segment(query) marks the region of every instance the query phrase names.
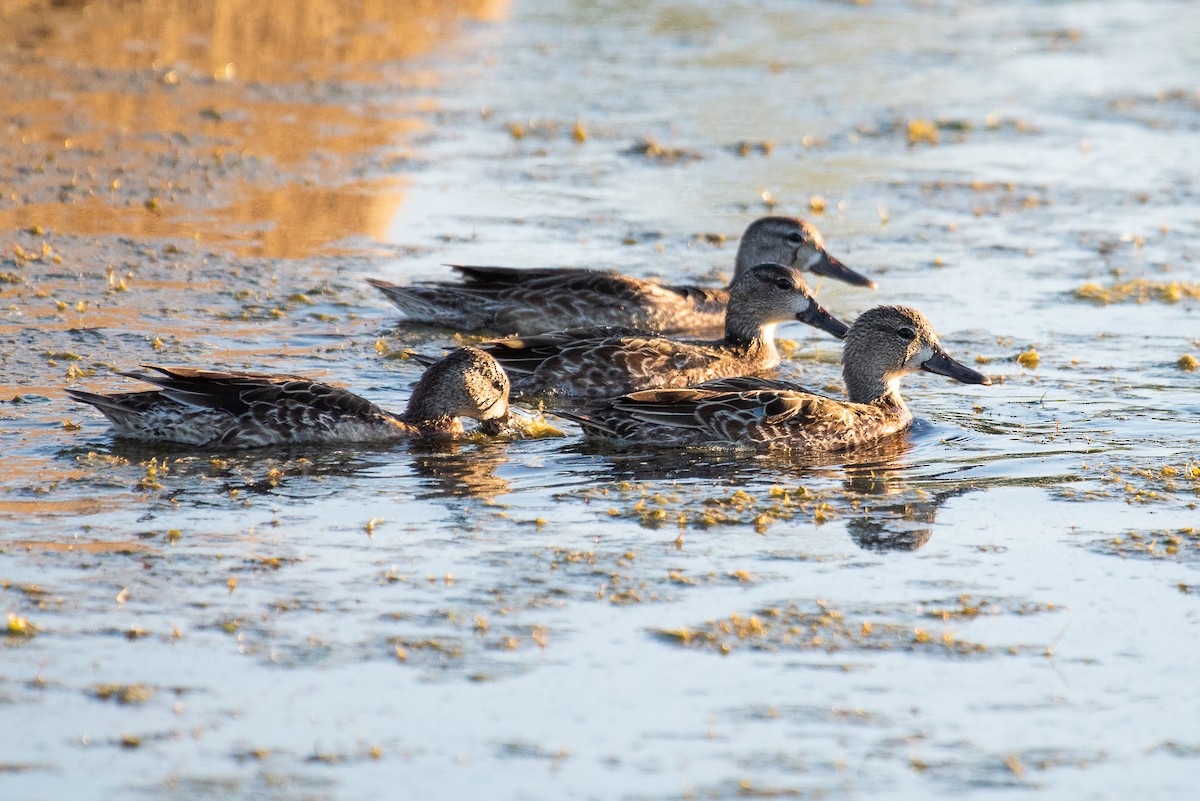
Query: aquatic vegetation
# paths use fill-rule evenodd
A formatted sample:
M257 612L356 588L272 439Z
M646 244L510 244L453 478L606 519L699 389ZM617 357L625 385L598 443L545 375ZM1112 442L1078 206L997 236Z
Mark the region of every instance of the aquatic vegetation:
M810 605L798 606L793 602L781 607L767 607L749 615L734 613L727 618L711 620L696 626L673 629L655 629L652 633L663 641L687 647L709 649L726 655L739 648L770 651L789 650L836 652L905 651L954 656L978 655L992 652L1017 653L1035 650L1030 645L993 648L961 638L949 631L935 632L924 627L878 620L886 611L850 613L834 609L819 600ZM993 602L963 596L956 607L928 610L922 615L943 620L971 618L983 613L999 614L1002 608ZM1018 614L1027 614L1050 610L1051 606L1027 605Z
M416 352L413 348L408 347L394 348L383 339L377 339L374 345L376 353L381 357L386 359L406 361L412 358Z
M1037 351L1032 348L1017 355L1016 360L1018 364L1028 369L1036 369L1040 361L1040 357Z
M986 615L994 616L1004 614L1028 615L1056 611L1056 607L1053 603L1006 602L999 600L993 600L965 594L960 596L951 604L929 604L923 605L920 612L922 616L948 621L952 619L970 619Z
M543 411L539 408L536 412L529 414L514 414L509 417L508 427L511 432L520 438L525 439L560 438L566 436L565 432L547 420Z
M907 135L909 146L920 144L937 145L939 141L938 127L932 121L920 119L912 119L907 122Z
M13 613L8 613L5 634L11 638L29 638L37 634L39 630L37 626L29 622L25 617L19 616Z
M133 705L146 703L154 697L155 689L145 684L135 683L133 684L102 684L95 687L93 691L94 696L101 700L113 700L122 705Z
M703 529L719 526L747 525L764 534L773 524L783 521L806 522L819 525L840 516L857 504L844 501L845 494L831 490L816 492L802 486L773 486L763 498L738 489L726 494L712 495L704 488L675 486L673 492L652 491L651 485L622 483L576 491L570 496L583 498L586 504L595 501L617 505L606 506L604 513L608 517L634 519L644 528L657 529L669 524L677 526L682 531L690 528Z
M659 164L668 165L701 159L701 155L697 150L686 148L675 148L663 146L653 139L648 137L637 142L623 152L625 155L640 156Z
M1103 305L1130 302L1138 303L1157 302L1172 304L1187 300L1200 300L1200 283L1192 283L1177 281L1165 281L1140 278L1115 283L1105 286L1094 283L1084 284L1075 290L1074 295L1077 299Z
M1200 462L1186 461L1180 464L1166 464L1152 468L1126 464L1084 463L1080 466L1081 477L1089 483L1085 488L1066 485L1055 488L1055 494L1063 498L1077 500L1096 500L1106 498L1122 499L1128 504L1173 503L1182 502L1189 508L1195 508L1200 502Z
M1128 558L1139 558L1161 560L1191 560L1200 559L1200 529L1187 527L1173 530L1128 531L1124 534L1106 536L1095 542L1093 547L1100 552Z
M1179 369L1188 372L1193 372L1200 369L1200 359L1189 353L1182 356L1177 360L1176 364Z
M774 142L767 140L757 141L743 140L736 143L732 149L734 153L744 158L756 153L766 156L770 156L775 148Z

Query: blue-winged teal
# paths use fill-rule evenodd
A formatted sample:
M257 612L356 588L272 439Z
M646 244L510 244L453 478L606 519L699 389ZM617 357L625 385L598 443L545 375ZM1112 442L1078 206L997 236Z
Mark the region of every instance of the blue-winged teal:
M896 306L879 306L860 315L846 335L843 354L843 371L849 402L827 398L787 382L748 378L720 379L685 389L661 389L642 391L557 413L580 424L589 437L625 444L704 446L782 447L812 452L844 450L868 444L907 428L913 419L899 392L899 381L905 375L922 370L940 374L964 383L989 385L991 379L955 361L944 351L927 319L915 309Z
M654 387L684 387L719 377L760 374L776 367L781 359L774 343L777 323L798 319L841 338L848 327L831 316L811 296L799 269L778 264L759 264L742 273L732 283L723 339L684 341L630 329L607 327L575 329L484 343L479 346L496 358L508 373L515 391L526 394L600 398Z
M720 328L730 289L664 285L654 280L635 278L609 272L575 268L540 268L529 269L453 265L463 278L462 283L428 282L402 286L375 279L367 279L413 320L447 326L461 332L482 331L529 334L583 326L623 326L658 332L681 332ZM735 277L756 264L772 261L859 286L875 287L874 282L853 271L827 253L820 232L808 222L793 217L771 216L752 222L740 240L735 266Z
M507 415L509 387L507 376L494 359L476 348L460 348L431 366L419 379L404 413L392 414L347 390L295 376L213 371L182 367L146 366L156 372L130 371L121 374L159 386L157 390L106 395L68 389L71 398L94 406L109 419L116 435L146 441L164 441L214 449L239 449L281 444L377 442L422 435L451 435L463 432L459 417L470 417L492 425Z

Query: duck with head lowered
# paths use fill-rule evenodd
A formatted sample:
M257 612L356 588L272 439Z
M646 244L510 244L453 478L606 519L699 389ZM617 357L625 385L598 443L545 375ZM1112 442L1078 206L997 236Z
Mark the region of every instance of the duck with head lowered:
M716 380L684 389L653 389L586 404L579 408L554 412L581 425L586 436L620 445L751 447L780 447L806 452L841 451L870 444L908 428L913 418L899 391L899 382L903 376L919 371L933 372L967 384L991 384L990 378L955 361L946 353L928 320L916 309L899 306L878 306L860 315L845 337L842 362L848 402L825 397L791 383L749 377Z
M776 367L781 359L774 340L778 323L794 320L808 323L840 338L848 329L814 300L798 268L772 263L754 265L735 278L730 290L723 338L710 340L677 340L649 332L613 327L574 329L481 343L480 347L496 359L508 372L514 391L528 395L601 398L649 388L690 386L714 378L761 374Z
M528 334L584 326L621 326L668 333L720 328L731 288L711 288L692 285L666 285L654 280L637 278L606 271L577 268L520 268L453 265L463 279L461 283L426 282L403 286L376 279L367 279L413 321L452 327L460 333L479 331ZM754 221L743 234L737 252L734 278L759 263L774 262L858 286L874 288L876 283L854 271L828 253L820 232L811 224L795 217L769 216Z
M417 382L405 411L395 415L347 390L296 376L214 371L182 367L146 366L154 372L129 371L121 374L159 386L156 390L102 395L68 388L71 398L95 407L109 419L116 436L151 442L171 442L207 449L238 449L287 444L332 444L380 442L420 436L451 436L464 432L460 416L483 421L485 430L493 433L508 414L509 383L503 370L490 356L475 348L459 348L431 366Z

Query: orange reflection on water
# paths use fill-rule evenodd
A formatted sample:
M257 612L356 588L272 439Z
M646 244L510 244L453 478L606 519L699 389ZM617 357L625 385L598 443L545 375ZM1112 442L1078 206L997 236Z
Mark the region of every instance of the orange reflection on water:
M509 0L145 0L133 4L122 0L0 0L0 21L12 40L29 50L103 68L129 70L186 65L207 75L273 83L333 78L356 80L379 79L381 66L424 54L454 34L460 20L498 21L508 13Z
M53 541L15 540L4 545L5 550L19 549L51 552L100 554L105 553L131 554L136 553L158 553L157 549L136 541L106 541L74 540L63 542ZM20 510L26 514L43 514L48 512L52 514L96 514L103 510L97 505L82 504L77 508L66 508L61 505L47 509L44 505ZM8 510L0 503L0 513Z
M157 2L0 0L0 26L8 36L0 46L0 65L10 80L0 83L0 104L15 111L7 132L0 132L0 227L40 227L70 234L123 234L141 237L195 237L243 255L302 258L344 238L381 235L402 203L402 186L389 164L405 160L431 101L411 94L412 87L429 87L435 76L403 63L452 37L462 19L497 20L507 13L508 0L233 0Z
M246 187L233 204L205 213L206 219L196 222L179 221L182 228L193 227L199 239L208 243L224 244L237 252L285 258L301 258L340 240L358 236L373 236L385 228L402 204L401 179L370 183L364 182L333 187L295 184L273 189ZM230 221L242 221L255 229L240 232L229 227ZM270 221L267 226L254 226L255 221Z

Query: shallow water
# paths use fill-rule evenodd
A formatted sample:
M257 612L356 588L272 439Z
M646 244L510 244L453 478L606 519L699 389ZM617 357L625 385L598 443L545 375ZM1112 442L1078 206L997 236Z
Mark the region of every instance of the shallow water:
M1186 2L972 3L576 3L304 3L286 19L273 2L33 7L0 1L6 128L0 158L4 367L0 411L6 458L0 477L0 611L11 616L0 668L0 796L7 798L804 798L1187 797L1200 756L1194 685L1200 582L1200 380L1176 361L1198 351L1199 170L1200 7ZM345 384L387 407L401 407L419 370L404 349L435 353L453 342L447 332L410 328L362 278L439 278L443 263L582 264L698 281L729 273L739 231L769 210L812 218L836 256L880 282L876 293L823 283L821 302L846 319L880 301L919 305L955 355L1003 380L972 388L919 374L904 384L918 423L902 443L820 461L771 454L608 452L566 437L424 447L288 449L213 455L119 443L62 388L128 388L111 370L147 361L299 372ZM784 371L818 387L838 385L837 347L814 332L784 327L799 349ZM1092 303L1075 292L1139 279L1178 286L1178 301ZM645 138L681 152L679 160L629 154Z

